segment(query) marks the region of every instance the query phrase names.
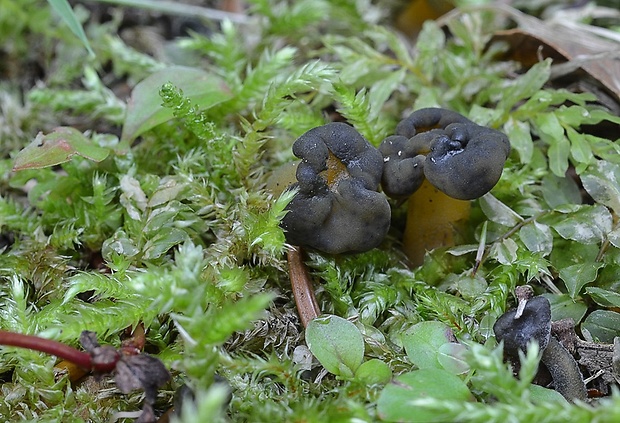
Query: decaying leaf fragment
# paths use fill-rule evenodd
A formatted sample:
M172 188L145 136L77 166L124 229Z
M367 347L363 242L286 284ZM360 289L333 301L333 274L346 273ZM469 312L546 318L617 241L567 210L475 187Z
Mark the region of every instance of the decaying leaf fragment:
M542 59L549 57L555 60L552 69L552 78L566 75L575 71L582 70L577 75L577 80L590 79L596 81L601 85L602 89L612 96L616 103L620 102L620 41L595 35L595 31L589 30L587 25L577 25L570 22L557 20L545 21L502 5L501 10L508 13L517 24L517 28L497 32L493 41L503 40L510 45L510 54L526 66L530 66ZM596 28L596 33L606 32L601 28Z
M93 358L93 362L100 360L107 362L116 361L115 374L116 385L121 392L126 394L139 389L143 390L145 395L143 406L143 411L136 421L144 423L155 421L153 406L157 396L157 390L171 378L170 374L161 361L155 357L144 354L136 353L134 349L132 354L124 354L110 346L99 346L95 332L83 331L80 337L80 342L86 351L90 353Z

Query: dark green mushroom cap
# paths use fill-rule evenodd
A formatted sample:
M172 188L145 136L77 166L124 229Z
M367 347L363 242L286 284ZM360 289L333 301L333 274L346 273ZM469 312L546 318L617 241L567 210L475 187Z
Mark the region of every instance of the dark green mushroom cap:
M415 111L397 125L395 133L406 137L410 138L419 133L426 132L435 129L443 129L452 123L475 124L465 117L458 113L450 110L439 108L424 108Z
M512 363L519 363L519 351L526 352L528 344L533 341L537 342L542 353L541 361L545 366L552 378L555 389L569 401L579 400L584 402L587 398L587 392L583 378L578 365L573 357L551 333L551 307L547 298L540 296L536 296L525 300L525 305L508 311L501 315L493 326L493 330L498 341L503 341L504 354Z
M378 149L383 153L385 162L382 180L383 189L389 195L396 198L408 196L418 189L425 177L434 186L449 196L457 199L466 200L478 198L487 193L497 182L501 176L504 164L510 152L510 143L504 134L496 130L477 125L456 112L437 108L425 108L417 111L399 123L396 130L397 135L386 138Z
M369 250L379 245L387 233L390 223L390 208L385 196L377 191L382 174L383 156L352 127L343 123L331 123L310 130L301 136L293 145L293 153L301 159L296 174L298 182L291 187L299 190L287 207L288 212L282 221L282 226L285 230L287 241L292 244L316 249L326 253L335 254L360 252Z
M507 137L499 131L474 124L455 123L447 126L445 130L446 134L438 136L433 140L430 151L425 162L424 173L430 183L451 197L464 200L479 198L491 190L500 179L505 162L510 152L510 144Z
M432 131L421 133L411 138L401 135L395 135L387 137L379 147L379 151L384 155L384 166L381 184L385 193L391 197L396 198L404 198L409 196L420 187L424 179L424 164L426 160L426 156L429 152L429 146L432 139L437 133L437 129Z
M527 300L521 315L517 318L517 309L512 309L500 316L494 325L493 330L498 341L504 341L504 352L511 357L518 358L519 351L526 352L528 343L534 340L538 343L540 350L544 350L548 345L551 334L551 307L548 299L541 296L537 296Z

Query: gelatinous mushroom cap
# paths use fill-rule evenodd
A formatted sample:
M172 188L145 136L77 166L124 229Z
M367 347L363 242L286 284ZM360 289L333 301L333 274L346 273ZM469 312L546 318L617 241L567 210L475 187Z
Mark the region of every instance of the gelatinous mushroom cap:
M445 128L446 135L437 135L431 144L431 150L426 159L424 169L424 174L430 183L451 197L464 200L468 200L481 197L493 188L500 178L502 173L504 164L510 152L510 145L506 136L501 132L474 124L453 123Z
M396 128L396 134L411 138L420 133L429 131L433 129L444 129L449 125L454 123L473 124L470 120L458 113L450 110L439 108L424 108L415 111L410 115L399 123Z
M567 350L551 333L551 310L549 301L545 297L537 296L535 297L520 297L519 307L506 312L497 320L493 328L497 340L504 342L504 356L514 363L519 363L519 351L525 352L528 344L534 340L538 342L541 353L541 362L547 369L553 381L554 388L569 401L585 401L587 397L587 392L582 374L577 363L574 358ZM520 292L515 292L518 298Z
M407 197L417 190L421 185L424 179L424 163L428 149L423 142L410 141L410 139L401 135L395 135L387 138L380 144L379 151L384 155L384 165L382 178L381 182L384 192L391 197L396 198L402 198ZM417 141L422 141L419 137Z
M425 176L432 185L453 198L467 200L480 197L490 190L497 182L501 176L504 164L510 152L510 143L504 134L496 130L480 126L456 112L437 108L427 108L416 111L398 124L396 131L397 135L386 138L379 147L385 162L382 180L382 188L391 197L406 197L418 189Z
M376 149L353 128L345 123L331 123L310 130L301 136L293 145L293 153L301 159L296 174L298 182L292 186L298 188L298 192L287 207L288 212L282 221L282 226L286 232L287 241L291 244L314 248L327 253L336 254L367 251L379 245L387 233L390 222L390 208L385 196L377 191L382 172L383 160L381 153Z
M504 350L506 355L514 357L518 357L518 350L525 352L527 348L527 344L533 340L537 341L541 351L545 349L549 342L551 334L551 309L549 301L545 297L537 296L530 299L528 299L520 315L517 314L517 309L511 309L498 318L493 328L497 341L504 341Z

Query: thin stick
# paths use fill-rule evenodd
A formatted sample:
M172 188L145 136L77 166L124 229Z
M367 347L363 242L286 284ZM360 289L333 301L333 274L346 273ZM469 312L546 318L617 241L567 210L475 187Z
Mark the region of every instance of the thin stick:
M180 16L197 17L213 20L222 21L227 20L239 24L247 24L250 20L248 16L243 14L227 12L220 10L172 1L158 0L96 0L96 2L103 3L107 3L124 6L157 11L162 13Z
M306 328L309 322L320 315L320 310L314 292L311 280L306 266L302 258L302 254L299 247L293 247L288 251L287 256L289 267L289 275L291 282L292 290L300 319L304 328Z
M93 363L90 354L78 350L72 347L56 341L34 336L15 333L0 330L0 345L4 345L30 349L56 356L60 358L71 362L82 368L89 370L93 369Z

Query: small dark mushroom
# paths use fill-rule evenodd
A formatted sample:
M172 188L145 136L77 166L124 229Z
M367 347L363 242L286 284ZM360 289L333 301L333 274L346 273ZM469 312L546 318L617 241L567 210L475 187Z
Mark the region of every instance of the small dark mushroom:
M378 189L382 173L383 157L365 138L349 125L342 123L330 123L310 130L297 139L293 146L293 153L301 159L296 171L297 183L292 185L291 189L297 188L298 192L287 207L288 212L282 221L287 240L290 244L313 248L326 253L335 254L363 252L378 246L384 238L389 228L391 212L386 197Z
M456 112L439 108L424 108L416 111L398 124L395 135L386 138L379 148L384 157L384 168L382 178L382 188L388 196L398 199L409 199L407 223L402 247L414 266L422 264L426 250L453 245L464 222L468 219L470 207L469 200L478 198L488 192L499 180L506 160L510 151L510 144L506 136L498 131L478 125Z
M495 323L493 328L497 341L503 341L505 355L511 362L519 363L519 351L525 352L529 343L534 341L538 343L541 353L541 361L548 370L553 380L554 388L569 401L586 400L587 394L582 375L574 358L551 333L551 310L549 301L545 297L539 296L531 297L524 295L519 298L519 306L504 313Z

